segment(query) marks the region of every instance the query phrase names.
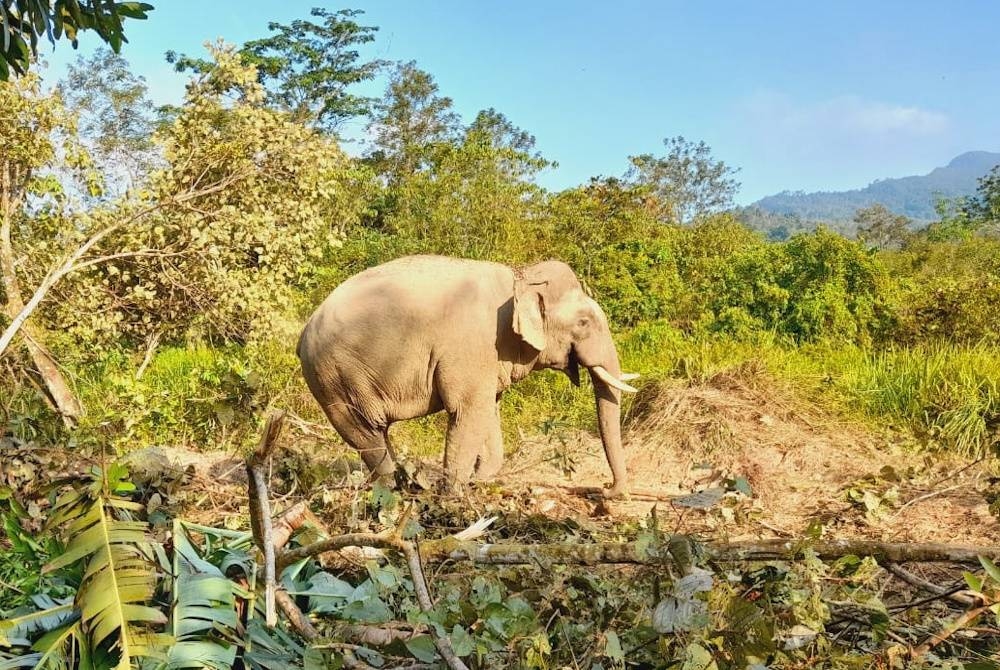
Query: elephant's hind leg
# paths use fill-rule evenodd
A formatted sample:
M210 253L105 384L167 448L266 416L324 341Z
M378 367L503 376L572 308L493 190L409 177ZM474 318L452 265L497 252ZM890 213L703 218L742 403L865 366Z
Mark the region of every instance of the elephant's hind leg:
M340 404L331 404L323 408L335 429L348 444L358 451L368 470L381 478L391 478L395 473L395 466L392 449L389 442L387 426L369 426Z

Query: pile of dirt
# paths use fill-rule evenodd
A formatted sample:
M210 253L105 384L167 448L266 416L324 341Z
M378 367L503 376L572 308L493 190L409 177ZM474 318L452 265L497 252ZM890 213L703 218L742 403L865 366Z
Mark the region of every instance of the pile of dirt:
M506 472L505 484L527 486L537 510L548 514L604 514L646 516L655 505L659 516L684 529L738 538L781 535L801 536L811 524L822 523L826 532L841 536L866 536L888 541L927 541L992 544L1000 534L1000 527L982 494L989 464L980 462L971 467L952 458L927 459L915 450L835 418L796 397L756 366L746 365L719 374L702 383L684 383L670 380L646 385L637 396L626 422L625 441L633 495L629 500L611 503L608 509L579 495L611 479L599 439L583 434L538 442L519 450ZM707 492L700 498L684 498L697 491Z

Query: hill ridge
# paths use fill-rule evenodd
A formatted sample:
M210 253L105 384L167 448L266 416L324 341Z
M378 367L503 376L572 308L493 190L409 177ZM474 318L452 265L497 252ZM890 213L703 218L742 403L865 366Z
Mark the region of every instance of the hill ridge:
M953 158L947 165L934 168L927 174L877 179L862 188L839 191L784 191L762 198L750 205L747 209L758 209L768 213L789 216L821 222L845 222L851 220L856 210L877 203L883 204L891 210L920 222L936 220L934 205L938 197L950 198L971 195L976 191L979 179L1000 163L1000 153L980 150L966 151Z

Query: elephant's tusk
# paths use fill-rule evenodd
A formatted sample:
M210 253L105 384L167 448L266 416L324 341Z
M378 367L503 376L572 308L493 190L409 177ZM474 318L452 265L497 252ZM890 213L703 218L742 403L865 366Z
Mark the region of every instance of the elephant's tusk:
M620 381L626 382L631 381L637 379L641 376L639 373L623 373L620 377Z
M618 379L602 366L595 366L590 368L603 382L621 391L631 393L637 393L637 389Z

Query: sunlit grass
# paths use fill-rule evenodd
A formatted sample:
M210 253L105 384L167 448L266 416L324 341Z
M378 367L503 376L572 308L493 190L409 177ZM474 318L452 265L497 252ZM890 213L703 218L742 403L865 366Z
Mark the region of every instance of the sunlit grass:
M765 332L743 339L708 334L692 336L664 323L650 323L615 336L624 370L643 374L639 383L670 378L698 384L735 367L752 364L799 397L836 415L869 424L873 429L892 429L913 435L926 448L952 450L968 457L978 457L997 447L1000 428L1000 348L993 346L862 347L828 341L798 346ZM310 422L326 423L302 381L293 345L281 338L241 347L161 347L140 380L134 379L136 360L112 357L88 368L78 383L89 412L84 428L114 436L121 450L131 445L174 444L203 449L244 447L254 442L262 414L267 407L286 408ZM597 430L593 394L587 375L578 389L560 372L535 373L506 393L500 406L507 448L513 448L525 437L536 437L555 428ZM400 449L419 457L441 453L447 422L445 416L400 423L393 428L392 439Z

